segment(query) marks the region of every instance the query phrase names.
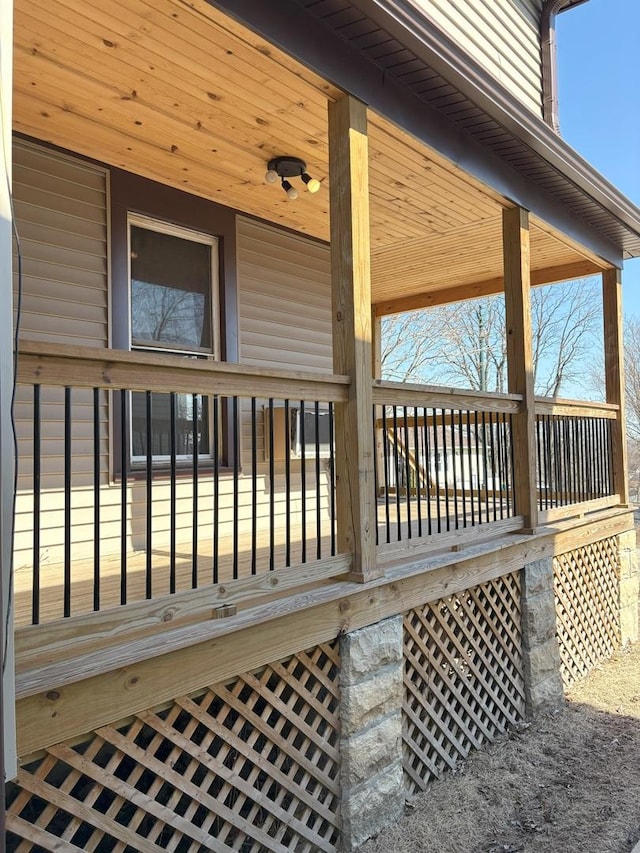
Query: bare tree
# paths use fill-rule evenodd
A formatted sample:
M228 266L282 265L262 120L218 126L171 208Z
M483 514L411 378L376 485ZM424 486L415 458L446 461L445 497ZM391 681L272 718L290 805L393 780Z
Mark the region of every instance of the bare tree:
M489 297L385 319L383 326L383 378L459 385L476 390L505 392L507 373L504 296ZM600 291L592 280L533 288L531 297L534 371L536 393L545 396L559 396L570 384L574 388L588 378L587 360L590 366L601 351ZM638 401L640 406L640 375ZM640 325L638 335L640 346Z

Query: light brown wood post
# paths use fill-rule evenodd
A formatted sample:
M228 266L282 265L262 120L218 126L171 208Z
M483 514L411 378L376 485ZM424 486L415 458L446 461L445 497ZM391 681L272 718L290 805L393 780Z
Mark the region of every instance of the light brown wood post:
M534 532L538 522L536 475L536 441L531 312L530 305L530 245L528 212L520 207L503 210L503 236L504 280L509 393L522 394L521 410L513 418L514 497L516 513L523 516L525 529Z
M329 106L328 122L329 132L330 216L334 372L350 376L351 380L348 403L336 405L336 507L339 550L353 553L353 577L364 582L380 575L376 568L374 469L374 444L372 432L372 356L367 115L365 104L347 95Z
M618 268L602 272L604 347L606 401L620 407L613 429L613 479L614 493L619 494L621 503L626 506L629 502L625 407L623 337L622 292L621 272Z

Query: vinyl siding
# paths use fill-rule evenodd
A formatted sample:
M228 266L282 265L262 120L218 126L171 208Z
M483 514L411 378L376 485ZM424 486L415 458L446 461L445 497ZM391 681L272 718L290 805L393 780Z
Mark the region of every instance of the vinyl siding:
M329 246L266 224L238 217L238 263L240 318L240 361L248 365L332 373L332 347L330 261Z
M16 214L23 254L22 338L100 347L108 347L108 178L104 171L28 143L16 143L14 181ZM329 257L327 246L239 217L239 277L242 360L245 364L328 372L332 371ZM64 547L64 389L41 389L41 491L40 559L43 572L50 564L61 578ZM72 395L71 562L91 560L94 541L93 508L93 408L91 391L73 390ZM33 389L19 387L16 410L19 444L19 491L16 522L16 596L28 597L33 541ZM120 548L122 489L112 478L109 466L109 400L106 391L100 398L100 543L102 559L117 558ZM286 505L283 462L274 467L272 485L264 450L262 415L264 401L258 403L256 480L259 536L268 535L272 492L275 527L283 530ZM247 401L242 408L241 474L238 486L238 511L241 533L250 531L251 497L251 426ZM129 483L126 490L128 548L132 551L145 549L146 488L144 478ZM153 552L167 551L170 537L169 482L159 473L153 483ZM307 524L310 537L315 529L316 492L321 496L324 534L329 501L327 466L323 459L317 484L314 460L307 460ZM176 526L180 553L191 553L192 487L189 476L180 478L177 485ZM209 548L213 529L213 491L210 472L204 466L200 474L198 532L205 554ZM221 474L219 528L221 549L229 548L233 517L233 482L230 474ZM299 461L291 461L291 511L299 525L301 505L301 467ZM42 592L45 613L49 595L58 581ZM299 546L292 547L292 562L300 560Z
M542 115L542 81L540 43L540 21L542 0L411 0L414 6L458 44L536 114Z

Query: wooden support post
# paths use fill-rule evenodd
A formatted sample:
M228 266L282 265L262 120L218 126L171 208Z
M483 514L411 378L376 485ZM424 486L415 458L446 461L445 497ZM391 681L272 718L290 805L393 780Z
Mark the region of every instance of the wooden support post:
M621 271L616 268L602 272L604 347L606 401L620 406L619 411L613 426L613 483L614 493L620 495L621 504L625 505L629 503L624 378L622 295Z
M372 421L372 362L368 149L366 105L347 95L328 106L329 145L333 350L334 372L351 377L348 402L336 405L336 507L339 550L353 553L353 577L364 582L380 576L376 568L374 475Z
M523 395L520 412L513 416L513 443L515 512L524 517L524 526L530 532L534 532L538 522L538 513L536 479L536 441L531 312L530 305L530 252L528 211L517 207L503 210L503 242L505 303L509 392Z

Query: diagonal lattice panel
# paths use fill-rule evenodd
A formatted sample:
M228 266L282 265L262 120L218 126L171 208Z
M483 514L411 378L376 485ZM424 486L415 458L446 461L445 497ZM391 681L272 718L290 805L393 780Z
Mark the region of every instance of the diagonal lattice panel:
M405 670L404 674L403 739L405 785L410 794L423 790L431 779L440 777L447 768L453 768L459 760L522 718L525 710L521 631L520 573L513 574L428 604L405 615L404 622Z
M563 554L554 559L554 581L557 629L560 651L562 677L565 687L585 676L600 662L610 657L621 641L619 609L619 563L616 537L611 537Z
M213 851L335 851L339 833L338 679L339 667L337 644L326 644L189 696L179 697L167 707L141 712L126 723L102 727L80 744L58 744L21 770L16 784L8 786L7 845L8 851L89 850L101 853L143 853L162 850L190 853Z

